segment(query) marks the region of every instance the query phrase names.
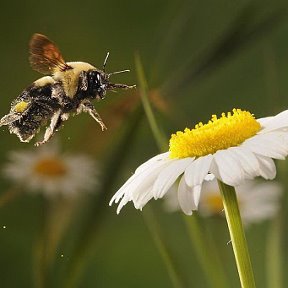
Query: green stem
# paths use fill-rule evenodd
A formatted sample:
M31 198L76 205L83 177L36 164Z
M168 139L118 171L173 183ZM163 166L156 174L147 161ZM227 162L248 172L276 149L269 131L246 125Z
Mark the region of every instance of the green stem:
M47 220L48 204L46 199L42 197L41 202L42 209L41 218L41 230L36 240L36 242L34 246L34 265L33 269L34 277L34 284L36 288L44 288L49 286L48 282L49 266L47 262L47 252L46 248L47 240Z
M282 256L283 251L282 246L282 237L283 237L281 228L283 227L281 220L282 220L280 214L278 218L277 216L270 224L271 224L270 230L268 235L267 246L267 261L266 259L267 267L267 287L272 288L280 288L284 287L283 285L282 270L283 264L282 266L283 261Z
M183 221L185 221L188 229L192 245L204 272L207 276L207 280L213 288L219 287L223 288L227 287L227 283L225 274L221 267L222 267L218 255L212 253L213 249L211 249L207 253L207 244L201 232L201 230L195 217L183 217ZM163 134L155 118L148 96L148 87L143 68L139 55L135 55L135 62L139 85L139 89L143 107L153 135L160 151L164 152L167 151L167 144L168 142L166 138ZM164 242L160 236L159 225L155 224L156 219L153 215L153 221L151 220L153 211L149 210L148 215L144 213L144 217L156 244L165 263L172 281L175 287L179 287L181 282L175 266L172 260L171 254L169 254ZM148 211L146 207L144 211Z
M224 208L229 230L232 244L237 267L240 280L242 288L256 288L253 272L249 254L248 247L241 219L235 188L224 183L219 180L218 181L219 188L222 195Z
M107 166L104 168L102 184L98 191L103 191L97 200L92 202L88 212L86 222L82 223L81 236L70 259L67 273L69 276L64 279L65 283L64 287L79 287L79 281L84 269L85 265L87 265L87 257L91 257L92 251L100 232L101 226L109 210L110 210L108 204L110 198L113 191L113 187L114 183L113 179L117 179L117 176L130 150L126 148L132 146L133 140L136 134L143 115L142 107L140 107L134 111L127 121L129 124L123 133L115 150L115 151L109 153L111 154L107 160ZM111 181L110 174L115 176Z
M205 277L210 287L215 288L228 288L228 281L222 265L218 254L216 249L212 249L214 248L211 242L203 235L201 227L199 225L199 220L197 215L187 216L183 214L183 219L186 225L189 235L189 237L194 248L194 251L206 277Z
M146 207L143 212L143 216L147 226L162 258L166 266L170 278L174 287L176 288L185 287L177 269L173 258L162 235L162 232L157 220L151 207ZM140 58L138 54L136 54L135 59L135 64L138 78L139 88L142 104L149 124L153 135L158 147L160 151L167 151L167 142L166 138L159 127L156 120L149 100L148 93L148 87L144 73L143 67Z
M160 151L167 151L167 145L168 141L159 127L156 120L151 106L149 101L148 92L148 87L146 79L140 57L137 53L135 56L135 63L138 80L139 85L138 90L139 88L140 95L144 110L150 126L153 135L158 147Z
M266 258L267 284L267 288L282 288L285 286L284 282L285 270L282 268L286 266L285 265L284 260L286 255L282 252L285 251L285 230L287 215L287 210L285 205L287 205L288 201L287 193L283 193L281 198L282 202L282 209L278 213L277 217L276 217L271 221L268 233L267 243ZM279 161L277 164L279 178L284 185L283 188L288 186L287 179L287 163L283 161Z
M153 209L152 211L151 207L147 206L143 211L143 217L149 230L151 235L152 235L154 242L163 260L168 271L168 274L174 287L176 288L180 288L185 287L181 276L176 268L175 262L166 244L166 241L164 241L164 237L162 235L161 229L157 219L154 214Z

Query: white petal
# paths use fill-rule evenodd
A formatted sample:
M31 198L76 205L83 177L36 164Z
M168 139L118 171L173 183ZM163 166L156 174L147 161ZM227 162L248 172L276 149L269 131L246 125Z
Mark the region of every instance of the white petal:
M222 209L220 205L216 205L216 207L211 201L210 203L209 199L215 199L218 203L218 201L222 203L221 195L219 189L216 179L213 181L205 181L203 184L202 188L200 201L199 206L199 213L204 216L209 216L221 213L222 215Z
M276 174L276 169L274 161L271 158L258 155L257 154L257 158L259 162L259 176L261 176L266 179L270 179L271 180L275 178Z
M137 209L142 209L147 203L147 202L153 198L152 187L152 185L149 189L148 187L147 189L142 191L142 193L139 193L137 199L132 199L133 203L134 203L134 207Z
M179 204L183 212L188 215L192 215L192 211L196 209L193 192L192 193L192 188L186 185L185 181L184 176L182 176L178 187L178 198Z
M262 128L265 128L271 119L275 117L274 116L270 116L268 117L259 118L255 121L259 122Z
M201 192L202 186L202 185L197 185L192 187L193 191L195 206L198 208L199 203L200 199Z
M168 158L164 159L150 162L149 165L143 166L141 170L137 170L137 174L135 171L135 176L134 181L131 182L128 187L125 188L126 192L124 193L129 193L131 196L131 198L135 205L141 206L142 204L141 205L142 194L146 195L146 191L152 189L153 184L158 176L164 168L175 161L177 161ZM142 206L143 207L146 203Z
M245 178L251 179L259 175L259 163L255 155L250 151L244 147L240 146L236 147L232 147L228 149L235 154L235 156L239 161L245 173Z
M164 204L166 209L171 212L176 211L180 209L179 205L178 196L178 190L179 184L177 180L170 188L167 192L165 196L165 200Z
M136 185L130 186L128 190L126 188L126 193L128 193L131 195L131 199L133 202L135 207L140 207L137 209L140 209L145 206L146 203L154 196L152 192L152 188L155 181L158 176L163 169L165 167L169 164L167 163L168 164L158 166L158 168L154 169L142 180L138 181Z
M247 140L241 144L241 147L245 147L246 149L251 151L256 154L277 159L285 159L285 155L286 157L288 153L288 142L287 135L281 131L279 132L272 132L265 134L259 134Z
M215 175L211 173L210 173L206 175L204 179L206 181L211 181L215 179Z
M252 222L258 222L262 220L268 219L274 216L280 207L280 197L283 191L281 186L276 183L271 182L269 183L255 183L255 181L239 187L237 192L241 205L240 204L241 215L246 225Z
M109 206L112 206L113 202L118 203L124 195L125 195L126 191L125 189L130 186L128 185L133 182L132 181L135 179L135 174L133 174L124 184L118 191L114 194L109 203Z
M149 167L155 163L153 162L157 162L160 161L164 159L168 159L169 157L170 152L164 152L166 153L159 154L153 157L147 161L145 162L141 165L135 170L135 174L140 173L142 171L147 169L147 167Z
M202 157L200 157L192 162L186 169L184 174L185 180L187 185L191 187L197 185L201 185L204 179L207 175L210 169L211 163L213 159L213 157L210 153L209 155Z
M185 158L183 159L178 159L171 161L167 167L163 169L163 170L159 175L156 180L153 187L153 191L154 197L155 199L160 198L164 197L163 196L173 184L177 179L185 170L188 165L192 162L194 158Z
M236 186L238 185L243 181L244 177L244 171L240 163L229 150L221 150L216 152L213 156L214 156L214 158L211 165L211 172L219 179L223 182L227 184L232 186Z
M287 129L288 127L288 110L286 110L271 118L270 120L263 123L264 127L265 128L261 130L261 133L268 133L266 132L282 129Z
M124 206L130 201L132 200L128 197L130 197L128 194L124 194L124 195L119 204L117 208L117 213L118 215L123 207Z
M135 192L141 183L145 182L147 183L152 176L153 181L158 175L161 170L160 168L166 167L170 161L174 161L176 160L163 159L165 160L153 161L148 164L150 165L146 165L145 168L138 170L137 173L133 174L125 183L114 195L110 201L109 204L111 206L113 202L118 203L120 199L124 196L124 194ZM132 194L129 198L131 200L132 198Z
M134 174L135 176L128 186L124 188L126 191L126 193L130 193L134 195L137 193L141 193L141 190L145 189L145 187L146 187L155 181L159 174L169 163L174 163L172 162L176 160L164 160L156 162L155 162L145 169L146 170L143 169L140 173Z

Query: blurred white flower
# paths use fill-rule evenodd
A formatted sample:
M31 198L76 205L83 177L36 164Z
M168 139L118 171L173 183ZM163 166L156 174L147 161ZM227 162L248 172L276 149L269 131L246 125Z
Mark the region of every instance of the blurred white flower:
M117 214L131 200L136 208L141 210L150 199L162 198L171 188L176 190L179 204L184 214L191 215L197 208L203 183L212 172L218 180L231 186L238 186L246 180L261 176L266 179L273 179L276 175L276 169L273 159L285 159L288 153L288 110L273 117L268 117L256 120L251 112L233 109L233 113L222 114L219 119L215 114L207 124L200 123L196 125L194 129L186 129L171 136L169 152L158 155L141 165L122 187L117 191L109 203L118 203Z
M55 143L49 143L40 147L29 150L21 151L14 151L9 153L9 161L3 168L4 175L9 179L21 185L30 192L41 193L48 197L53 197L60 194L65 197L70 197L86 191L92 191L97 183L95 162L92 159L84 155L67 155L60 153L58 144L54 142Z
M235 187L241 216L243 222L246 226L253 223L257 223L274 217L280 209L280 202L283 192L283 188L278 182L262 182L249 180L239 186ZM199 214L203 216L225 216L222 199L216 179L209 181L204 181L198 208ZM171 190L167 194L164 204L168 211L175 211L180 210L176 192Z

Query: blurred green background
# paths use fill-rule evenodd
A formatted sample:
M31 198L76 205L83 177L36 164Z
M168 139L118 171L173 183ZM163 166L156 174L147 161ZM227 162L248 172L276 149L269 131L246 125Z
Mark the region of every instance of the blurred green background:
M66 61L86 61L100 68L107 52L111 52L107 67L108 72L131 68L131 73L114 76L115 82L139 85L135 69L135 54L140 55L150 91L150 100L157 120L168 139L172 132L209 120L211 115L238 108L250 110L257 118L271 115L287 109L288 77L288 18L286 1L233 1L229 0L185 1L172 0L160 1L26 1L1 3L0 29L2 37L0 74L1 78L1 116L8 112L11 101L27 86L41 76L29 67L28 56L28 43L32 34L38 32L46 35L56 43L62 52ZM83 114L70 119L57 135L63 151L71 153L85 153L95 160L100 167L99 186L93 194L86 195L69 210L69 205L62 198L52 204L42 196L22 195L3 204L0 209L0 287L173 287L169 274L149 229L142 212L137 210L129 203L117 217L116 206L108 207L109 199L140 164L159 152L144 113L137 90L108 93L106 99L95 104L109 130L103 132L89 116ZM185 287L210 287L190 240L181 214L166 213L160 200L149 203L166 244ZM285 197L281 214L276 220L253 226L246 232L258 287L281 287L281 282L267 285L267 268L273 260L267 253L267 241L279 236L281 241L282 261L280 266L286 267L288 252L286 244L288 232L284 222L288 208ZM240 287L229 238L227 227L224 219L199 219L203 233L213 244L221 256L223 268L227 273L229 283L226 287ZM19 142L15 135L9 135L6 127L1 127L1 146L0 159L2 167L7 160L7 153L12 150L35 149L32 142L28 144ZM15 184L2 177L0 196L5 195ZM287 169L284 161L281 165L283 180ZM59 228L59 223L68 217L68 225ZM288 275L284 274L283 283L288 283Z

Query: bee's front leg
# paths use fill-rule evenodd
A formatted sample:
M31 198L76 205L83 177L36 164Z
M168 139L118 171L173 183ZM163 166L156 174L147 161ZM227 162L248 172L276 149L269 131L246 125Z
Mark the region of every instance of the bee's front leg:
M86 101L81 103L77 110L77 114L82 113L80 112L85 112L89 114L92 118L98 122L101 127L102 131L107 130L107 128L104 123L101 117L98 113L93 105L90 101Z
M67 119L67 117L61 117L66 114L62 114L62 112L60 109L52 116L49 127L47 127L47 128L44 135L44 139L41 141L35 143L35 146L39 146L49 141L57 130L61 125L63 121Z

